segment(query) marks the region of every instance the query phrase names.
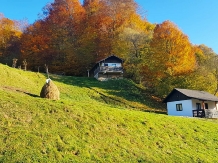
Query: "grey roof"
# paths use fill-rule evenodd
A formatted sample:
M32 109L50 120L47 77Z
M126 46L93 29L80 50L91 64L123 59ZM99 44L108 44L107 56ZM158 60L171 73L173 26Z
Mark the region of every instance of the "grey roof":
M194 90L184 89L180 89L176 88L174 89L180 92L188 97L201 100L214 101L218 101L218 97L215 96L207 92L203 91Z

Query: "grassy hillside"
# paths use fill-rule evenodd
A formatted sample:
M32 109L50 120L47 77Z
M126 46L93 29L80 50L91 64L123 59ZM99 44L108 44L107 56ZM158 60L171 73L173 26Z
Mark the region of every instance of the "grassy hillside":
M158 113L162 111L162 105L156 102L148 95L144 89L127 80L100 82L90 78L85 78L50 76L61 91L61 100L55 101L40 98L39 93L46 79L44 75L10 68L6 66L0 65L0 141L0 162L91 162L171 162L218 162L218 139L217 120L210 120L191 118L173 117ZM145 113L143 110L150 111Z

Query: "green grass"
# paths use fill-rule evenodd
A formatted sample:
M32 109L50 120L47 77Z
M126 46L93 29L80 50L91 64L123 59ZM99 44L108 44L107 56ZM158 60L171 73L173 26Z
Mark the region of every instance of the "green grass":
M191 118L173 117L162 114L155 113L155 110L162 111L162 104L157 103L146 93L146 89L142 88L130 81L126 80L103 82L99 82L90 78L63 77L52 75L51 78L58 87L61 93L61 100L55 101L40 98L39 93L45 81L45 75L10 68L6 66L0 65L0 141L0 162L79 162L129 162L133 163L146 162L218 162L218 139L217 120L210 120Z

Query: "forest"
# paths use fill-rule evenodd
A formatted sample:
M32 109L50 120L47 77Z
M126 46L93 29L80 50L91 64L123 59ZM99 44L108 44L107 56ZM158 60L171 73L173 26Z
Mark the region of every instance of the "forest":
M24 21L10 20L0 13L0 62L9 66L25 69L32 71L44 72L44 68L46 65L51 73L63 72L67 75L76 76L87 76L87 70L91 69L97 61L113 54L125 60L124 61L125 77L143 85L152 93L160 97L164 97L174 88L180 88L193 89L207 91L215 95L218 93L218 75L217 54L210 48L205 45L193 45L186 34L182 32L176 24L168 20L165 21L160 24L153 24L147 21L146 16L142 16L139 11L140 6L133 0L85 0L82 4L77 0L54 0L54 2L46 5L42 10L40 17L32 24L28 24Z

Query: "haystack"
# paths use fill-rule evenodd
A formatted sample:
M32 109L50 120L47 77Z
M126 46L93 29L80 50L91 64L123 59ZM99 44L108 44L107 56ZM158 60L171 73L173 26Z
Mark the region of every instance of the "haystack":
M52 79L47 79L45 84L42 88L41 92L40 93L40 97L45 98L51 99L54 100L59 100L60 93L57 87L51 80Z

